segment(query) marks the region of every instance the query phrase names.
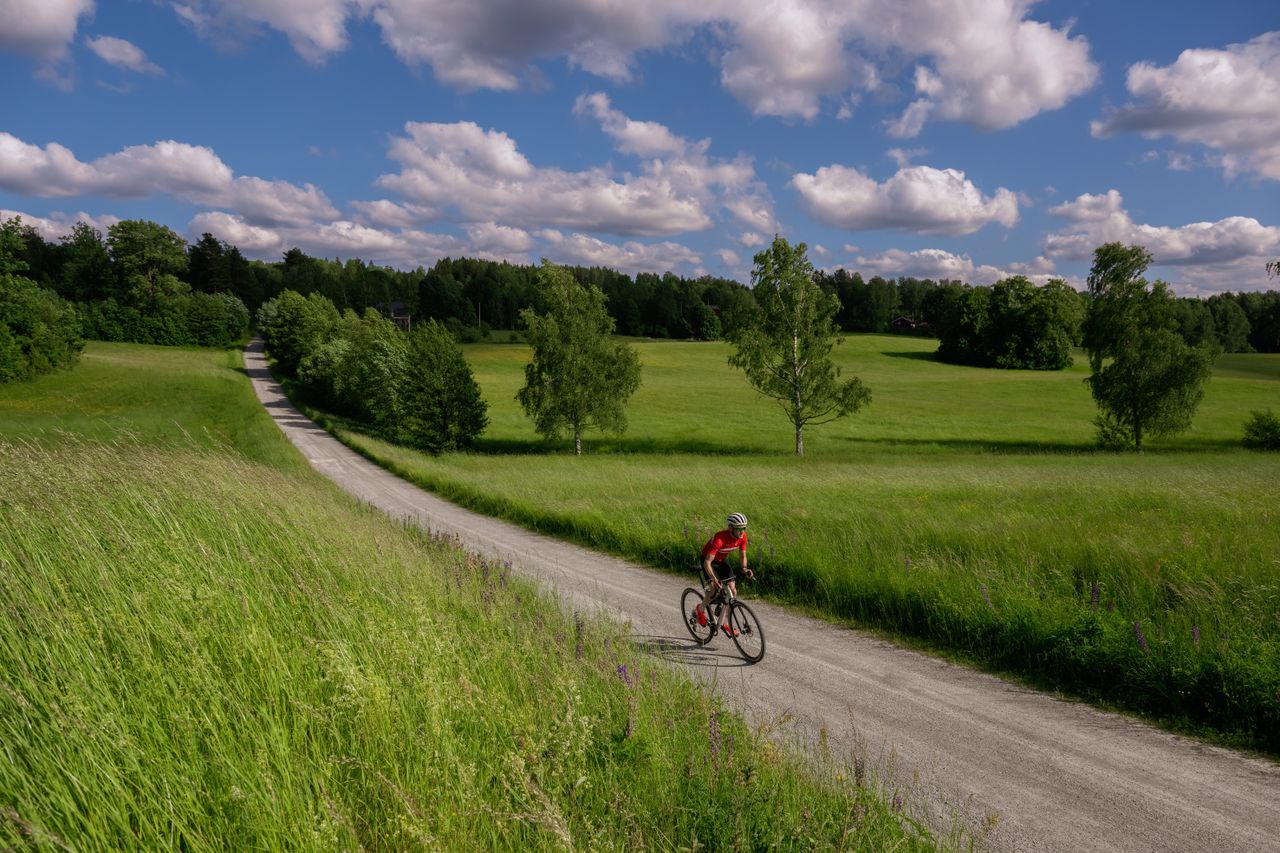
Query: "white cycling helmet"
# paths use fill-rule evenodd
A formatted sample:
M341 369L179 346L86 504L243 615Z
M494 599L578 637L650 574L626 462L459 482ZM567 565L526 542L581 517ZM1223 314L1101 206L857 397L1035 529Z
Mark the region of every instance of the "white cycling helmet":
M728 516L727 523L729 527L746 528L748 524L746 516L741 513L737 513L735 512Z

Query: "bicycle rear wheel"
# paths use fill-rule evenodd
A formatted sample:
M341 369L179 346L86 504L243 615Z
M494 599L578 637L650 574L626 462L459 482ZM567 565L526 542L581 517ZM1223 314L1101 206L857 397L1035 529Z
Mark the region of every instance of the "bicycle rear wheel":
M765 651L765 634L759 621L749 606L736 600L730 605L729 624L735 631L733 640L739 651L748 662L755 663L763 658Z
M681 599L681 615L687 629L700 646L709 642L713 635L716 627L709 614L707 614L707 625L700 624L697 613L698 606L702 604L704 593L698 589L690 587L684 590Z

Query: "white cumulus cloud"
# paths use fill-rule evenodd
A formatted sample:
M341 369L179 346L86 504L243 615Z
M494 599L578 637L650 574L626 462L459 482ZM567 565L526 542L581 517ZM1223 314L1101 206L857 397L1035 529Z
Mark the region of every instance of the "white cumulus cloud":
M92 15L95 5L93 0L0 0L0 50L12 51L46 61L58 60L65 56L69 44L74 40L80 18Z
M44 217L8 209L0 209L0 221L20 216L23 225L33 227L46 241L53 242L58 241L69 235L78 222L84 222L99 231L105 236L110 226L120 221L119 217L108 215L93 216L82 211L71 215L54 212Z
M882 183L851 167L832 165L818 169L815 174L797 173L791 180L791 185L800 195L802 207L818 221L830 226L853 230L890 229L926 234L969 235L993 221L1011 228L1019 219L1017 196L1008 189L1000 188L988 197L960 171L920 166L903 168Z
M989 265L975 264L969 255L959 255L940 249L927 249L908 251L894 248L874 254L856 257L848 266L867 276L879 275L886 277L908 276L921 278L957 280L976 285L990 284L1009 276L1003 269Z
M1280 180L1280 30L1241 44L1232 44L1223 49L1191 49L1183 51L1174 63L1165 67L1139 62L1128 69L1126 84L1135 101L1092 123L1092 133L1098 138L1131 131L1149 138L1169 136L1181 142L1203 145L1216 152L1227 175L1248 171L1267 179ZM1188 160L1170 157L1170 168L1190 165Z
M88 47L104 61L112 65L139 73L155 75L164 75L163 69L147 60L146 54L137 46L126 40L109 36L102 36L87 40Z
M701 263L700 255L688 247L669 241L653 244L629 241L619 244L604 241L582 233L565 234L553 229L545 229L537 233L544 240L546 256L555 262L570 265L607 266L632 275L642 272L691 271Z
M473 222L500 221L523 227L556 226L642 236L657 236L709 228L712 222L701 200L681 183L682 176L657 169L642 175L624 174L616 177L600 167L574 172L552 167L536 168L523 156L507 133L483 129L471 122L446 123L407 123L406 136L394 139L388 155L401 164L401 172L381 176L376 183L416 204L454 210L460 219Z
M249 222L260 225L307 222L337 216L337 212L322 191L309 183L300 187L289 182L236 175L211 148L168 140L128 147L86 163L78 159L72 151L55 142L42 147L30 144L8 133L0 132L0 188L26 196L55 197L98 195L116 198L140 198L163 193L191 203L234 209Z
M1077 260L1090 260L1096 247L1108 241L1142 245L1152 253L1156 264L1172 266L1196 266L1217 265L1243 260L1253 260L1259 269L1280 250L1280 227L1262 225L1252 217L1232 216L1213 222L1196 222L1178 226L1163 226L1135 223L1124 208L1122 196L1114 189L1102 195L1083 194L1073 201L1051 208L1049 213L1069 221L1069 227L1049 234L1045 242L1045 254L1050 257Z
M369 17L380 28L383 40L405 64L429 66L438 80L463 89L513 90L537 76L532 63L559 58L590 73L617 81L632 80L638 55L686 43L695 32L708 36L724 87L755 114L812 120L827 103L847 117L863 93L881 91L902 57L915 60L915 99L889 130L900 136L914 136L931 117L963 121L984 129L1004 128L1059 106L1092 87L1098 75L1086 39L1030 17L1030 0L966 0L944 4L933 0L777 0L767 3L744 3L739 0L654 0L632 3L592 0L467 0L192 0L174 4L175 11L200 32L216 30L219 23L237 21L270 26L285 33L300 53L314 62L346 47L348 21Z

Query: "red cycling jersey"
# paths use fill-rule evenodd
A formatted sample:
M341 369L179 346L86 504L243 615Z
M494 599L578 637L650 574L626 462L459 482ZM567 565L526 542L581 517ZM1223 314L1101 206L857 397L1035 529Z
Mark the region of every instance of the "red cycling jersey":
M701 555L704 559L709 556L716 561L723 561L727 554L737 549L745 560L747 537L745 531L739 536L735 536L731 530L727 529L716 533L703 547Z

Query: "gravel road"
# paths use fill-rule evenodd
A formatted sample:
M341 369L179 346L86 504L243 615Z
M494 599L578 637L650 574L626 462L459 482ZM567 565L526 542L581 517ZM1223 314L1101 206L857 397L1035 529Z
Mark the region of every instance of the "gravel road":
M902 648L864 633L827 624L762 601L751 601L766 630L769 650L761 663L747 667L725 639L696 650L678 620L678 598L686 580L524 530L455 506L396 477L355 454L293 408L268 371L258 340L245 353L246 369L257 394L280 427L313 467L347 492L395 517L458 536L466 548L511 563L556 591L573 607L611 613L631 624L634 635L655 652L709 682L730 702L756 721L792 714L797 731L816 739L824 731L831 749L859 753L906 791L909 804L938 827L957 819L973 827L994 827L986 836L992 849L1027 851L1280 851L1280 764L1192 741L1124 717L1066 701Z

